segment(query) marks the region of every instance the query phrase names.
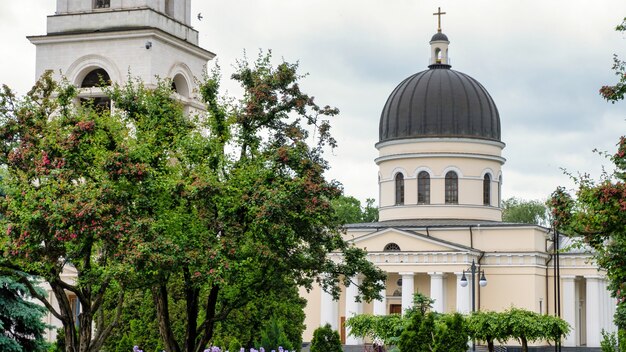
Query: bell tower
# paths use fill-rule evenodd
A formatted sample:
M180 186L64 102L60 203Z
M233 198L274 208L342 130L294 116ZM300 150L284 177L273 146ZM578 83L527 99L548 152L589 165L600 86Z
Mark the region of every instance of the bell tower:
M183 101L188 105L198 105L193 98L194 78L201 75L205 66L216 54L199 47L198 32L191 27L191 0L57 0L56 13L47 17L47 35L27 37L36 47L36 72L37 78L47 70L53 70L56 79L62 75L78 87L91 90L87 94L98 95L97 89L92 83L95 72L113 82L123 83L130 76L140 78L147 86L154 85L157 77L173 79L177 91Z

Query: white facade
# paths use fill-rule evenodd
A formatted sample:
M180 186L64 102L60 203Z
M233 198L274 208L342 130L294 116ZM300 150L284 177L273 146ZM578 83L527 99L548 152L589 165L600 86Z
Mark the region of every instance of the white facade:
M96 7L96 2L105 0L57 0L57 13L48 17L47 35L28 37L36 47L36 78L51 69L57 79L64 77L80 88L82 80L92 71L99 68L106 70L112 82L123 83L130 77L141 79L148 86L155 85L157 78L169 78L174 79L182 100L189 105L195 105L194 92L196 85L194 78L202 74L208 60L214 58L214 54L198 46L198 33L190 25L190 0L110 0L108 7Z

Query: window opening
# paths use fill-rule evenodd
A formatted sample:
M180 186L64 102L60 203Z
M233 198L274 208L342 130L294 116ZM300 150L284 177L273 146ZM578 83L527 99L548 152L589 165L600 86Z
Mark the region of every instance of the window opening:
M81 88L89 88L94 87L109 86L111 83L110 78L108 74L104 69L99 68L93 70L86 75L81 84Z
M418 204L430 204L430 175L425 171L421 171L418 175Z
M81 88L90 88L107 86L111 86L111 81L107 72L100 67L89 72L81 82ZM82 106L89 106L98 112L101 113L105 111L110 111L111 102L109 98L102 93L98 96L90 97L81 97L80 100Z
M458 177L456 173L450 170L445 177L445 204L458 204Z
M398 173L395 178L395 199L396 205L403 205L404 203L404 177L402 173Z
M110 6L110 0L95 0L94 3L94 8L96 9L105 8L109 8Z
M384 251L400 251L400 247L395 243L389 243L384 247Z
M490 205L491 193L491 178L489 174L485 174L483 182L483 204L486 205Z

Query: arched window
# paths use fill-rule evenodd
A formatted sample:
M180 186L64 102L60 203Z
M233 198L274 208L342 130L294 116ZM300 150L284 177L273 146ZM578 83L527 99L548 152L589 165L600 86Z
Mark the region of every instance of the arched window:
M395 179L395 204L398 205L403 205L404 203L404 177L402 173L397 173Z
M486 205L490 205L491 203L491 177L489 174L485 174L483 181L483 204Z
M388 243L384 248L385 253L386 252L393 251L400 251L400 247L395 243Z
M189 97L190 93L189 84L188 86L187 81L182 74L177 74L172 80L172 90L180 95L180 96Z
M418 175L418 204L430 204L430 175L425 171L421 171Z
M448 171L445 176L445 204L458 204L458 178L457 174L453 171Z
M79 88L90 88L106 86L110 86L111 82L109 74L103 68L97 68L89 72L83 79ZM110 111L111 102L109 98L102 93L95 96L85 97L81 98L81 104L90 106L99 111Z
M111 82L110 83L110 78L108 74L105 70L101 68L97 68L89 72L84 78L81 83L81 88L87 88L105 86L109 86Z

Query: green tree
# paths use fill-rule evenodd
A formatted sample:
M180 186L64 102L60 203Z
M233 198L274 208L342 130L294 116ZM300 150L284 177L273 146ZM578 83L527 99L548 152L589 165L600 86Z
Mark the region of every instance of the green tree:
M547 315L543 315L523 309L513 307L504 312L502 318L502 323L504 327L503 331L507 332L508 337L518 340L522 346L522 352L528 352L528 343L541 340L551 341L558 340L569 332L569 325L564 321L557 317Z
M300 346L303 332L305 328L304 322L305 316L303 309L306 305L306 300L300 297L297 287L285 285L269 291L263 291L264 294L249 302L243 307L232 312L227 320L221 321L216 327L215 338L223 341L233 337L237 338L247 348L259 346L256 342L261 341L261 332L274 316L282 326L287 339L292 346ZM247 329L241 329L243 325Z
M114 262L119 262L128 238L138 227L133 214L126 211L127 191L122 191L124 184L121 179L134 184L141 183L143 168L126 156L122 140L128 135L123 121L114 119L106 112L99 113L88 107L74 105L76 90L72 85L55 83L47 72L24 98L17 98L6 85L0 93L0 163L4 171L3 186L6 196L0 199L0 209L4 215L1 221L3 229L0 239L0 266L12 273L19 282L27 287L31 296L41 301L50 312L63 323L66 351L98 351L119 320L113 317L105 327L102 319L94 319L101 314L105 294L123 272ZM28 279L28 275L43 278L49 285L60 308L53 307L46 295L40 293ZM75 282L64 281L61 276L66 267L73 267L77 274ZM73 314L69 296L75 296L81 304L81 314L77 317ZM124 298L121 293L117 299L119 308ZM118 319L122 309L115 312Z
M395 345L399 342L400 336L408 323L408 319L404 319L400 314L392 314L383 316L366 314L361 314L348 318L345 325L350 328L350 335L357 337L366 338L372 340L381 339L385 345Z
M313 352L343 352L342 348L339 334L331 328L330 324L326 324L325 326L317 328L314 332L310 350Z
M46 311L44 307L29 301L30 295L27 287L8 276L0 276L0 350L7 352L27 352L46 351L47 347L43 335L46 327L43 321L43 317Z
M366 205L362 206L361 202L353 196L347 196L343 195L333 200L332 205L336 212L342 224L348 224L368 222L374 222L378 220L378 209L374 204L375 200L370 198L366 199Z
M469 335L469 332L465 318L459 313L441 314L436 321L433 337L433 346L431 351L436 352L463 352L467 351Z
M283 325L274 315L272 317L265 325L262 331L260 345L269 351L274 350L278 350L281 346L288 350L293 350L293 344L288 340L286 335L284 331Z
M471 314L468 319L468 327L470 336L475 340L486 342L490 352L494 352L494 340L503 341L509 337L509 333L506 326L503 314L498 312L478 311Z
M545 203L537 200L524 200L513 197L502 201L502 206L503 210L502 214L502 218L504 222L531 224L546 226L547 224L548 211Z
M146 230L133 237L133 244L143 250L133 258L130 277L137 277L152 290L161 340L168 351L196 351L204 347L214 336L216 324L229 318L233 311L242 309L284 285L297 285L311 288L316 280L328 291L338 297L340 280L348 286L350 277L363 272L365 279L359 289L364 299L375 298L382 287L383 273L366 260L364 251L350 246L341 239L340 224L330 202L340 195L340 186L322 176L328 165L323 158L324 148L336 146L330 134L328 119L337 113L336 109L318 106L311 97L299 91L297 65L284 63L272 68L269 55L262 55L252 64L241 60L232 78L242 85L245 94L239 102L229 100L225 104L219 97L219 75L216 71L201 84L200 93L208 108L207 118L183 119L180 108L167 103L171 94L163 95L161 90L149 91L131 82L113 90L111 95L118 111L132 123L134 131L130 154L140 156L147 175L134 197L135 212ZM342 252L344 260L340 263L332 262L326 255L331 252ZM172 302L183 302L182 314L172 317ZM178 289L183 293L179 300L173 300ZM315 131L315 140L309 137L311 131ZM183 326L182 336L176 329Z

